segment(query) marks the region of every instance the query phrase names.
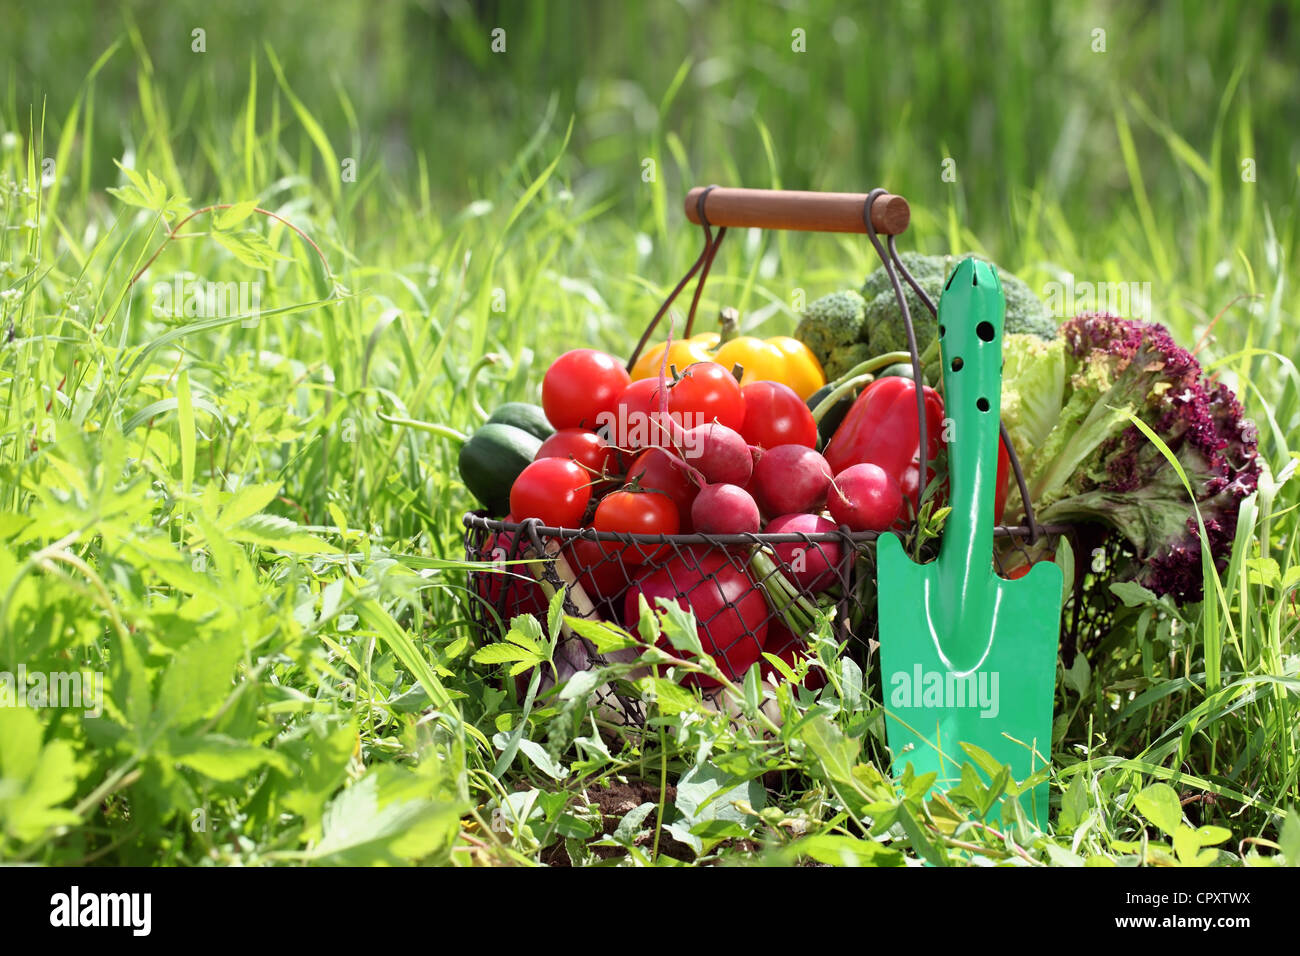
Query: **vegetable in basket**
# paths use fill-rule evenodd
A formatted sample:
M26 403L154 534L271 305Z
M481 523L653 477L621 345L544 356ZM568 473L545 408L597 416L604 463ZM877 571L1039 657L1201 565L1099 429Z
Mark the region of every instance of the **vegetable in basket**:
M668 348L667 364L681 371L695 363L714 362L729 371L738 364L743 370L740 385L747 386L758 381L777 382L790 388L804 400L826 383L826 376L816 355L804 342L789 336L775 336L764 339L735 334L735 309L723 310L723 333L701 333L684 340L675 340ZM667 344L661 342L645 349L634 365L630 375L633 382L658 376Z
M635 629L640 619L639 597L643 595L653 610L657 597L672 600L695 614L700 645L716 662L728 679L739 679L760 657L770 609L748 572L737 565L739 560L726 551L684 548L681 553L636 582L625 596L625 619L630 629ZM691 675L687 682L707 687L716 685L716 681L701 675Z
M882 265L867 276L861 291L843 290L824 296L810 304L794 335L810 347L822 364L829 379L838 378L855 365L877 354L908 349L906 330L888 274ZM1002 269L997 270L1006 298L1006 331L1028 333L1049 339L1056 335L1056 324L1043 304L1024 282ZM901 262L933 302L937 302L954 258L905 252L900 255ZM937 337L937 322L913 290L900 276L916 335L918 352L925 353Z
M888 274L882 265L867 276L861 293L866 301L864 338L874 353L908 349L905 326ZM1047 339L1055 338L1058 325L1044 305L1022 280L995 265L1005 300L1004 332L1030 334ZM899 256L905 267L932 302L937 302L955 261L962 258L906 252ZM916 335L918 351L924 353L937 338L937 321L904 280L903 286Z
M541 617L547 611L547 599L538 582L531 577L522 565L505 563L513 560L519 560L526 552L526 547L511 534L499 533L491 536L483 547L481 556L491 562L497 570L478 574L476 578L476 591L491 607L500 608L503 621L508 621L519 615L531 615ZM513 522L513 516L506 516L506 522Z
M1002 414L1022 462L1036 515L1043 523L1094 521L1110 526L1127 539L1138 559L1132 577L1154 592L1184 602L1200 600L1203 588L1202 553L1195 511L1180 478L1158 448L1129 417L1140 420L1167 445L1185 471L1206 529L1208 548L1217 569L1226 565L1235 533L1241 500L1255 490L1260 473L1256 429L1229 388L1206 378L1196 358L1176 344L1164 326L1098 314L1085 314L1063 323L1059 340L1044 344L1018 335L1006 346ZM1014 486L1007 507L1012 515L1024 509Z
M575 428L595 429L601 424L603 416L613 411L620 396L629 383L629 376L618 359L606 353L591 349L574 349L558 357L546 371L542 386L543 406L547 418L556 429Z
M503 514L508 508L510 491L516 479L533 460L542 444L538 437L512 425L490 421L469 437L458 436L462 441L458 457L458 468L462 481L478 501L493 515Z
M836 379L874 354L865 340L865 300L857 291L847 290L828 294L809 304L795 331L795 337L807 345L819 359L828 378Z
M683 370L694 363L713 361L712 351L719 345L720 335L716 332L703 332L684 339L674 339L670 346L665 342L647 346L634 364L630 377L633 382L656 377L659 373L666 347L668 351L666 366Z
M913 508L917 508L919 434L916 386L910 379L899 377L877 379L867 386L856 400L826 448L825 458L835 476L855 465L869 463L879 466L911 500ZM937 392L925 385L923 391L926 413L927 460L933 460L943 444L943 404Z
M538 405L522 402L506 402L494 409L487 419L486 424L504 424L518 428L544 441L553 435L556 431L546 418L544 410Z
M741 434L751 446L769 449L788 444L795 444L815 449L818 438L818 426L811 409L792 388L779 382L762 381L743 386L742 391L746 413ZM813 394L823 392L824 387Z
M826 375L818 359L809 347L798 339L790 336L775 336L762 339L752 336L737 334L739 315L735 309L730 308L722 310L720 343L712 360L729 369L739 364L743 370L741 381L742 387L758 382L778 382L789 387L802 399L806 399L826 383Z

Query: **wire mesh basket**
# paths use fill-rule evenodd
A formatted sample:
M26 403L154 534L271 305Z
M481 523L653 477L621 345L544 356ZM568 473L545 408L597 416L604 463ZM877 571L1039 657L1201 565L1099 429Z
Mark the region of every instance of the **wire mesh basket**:
M494 640L516 615L529 614L545 619L549 596L564 587L566 614L634 627L638 596L667 598L695 612L701 644L727 675L741 678L754 662L767 668L764 651L790 662L804 645L804 636L791 626L796 597L833 606L832 635L866 668L870 665L877 637L874 546L879 533L841 528L823 533L646 535L544 526L536 519L515 523L474 512L464 515L466 559L484 565L469 572L472 614L485 639ZM894 241L906 228L911 215L905 199L880 188L861 195L707 187L693 189L686 198L686 218L702 227L705 242L699 257L656 312L626 364L630 371L672 303L694 277L698 276L682 338L690 338L703 286L728 227L865 233L888 274L906 329L914 382L923 382L921 362L903 282L909 285L932 314L936 307L904 266ZM995 565L1001 574L1022 563L1042 536L1077 538L1078 528L1037 524L1017 456L1003 428L1003 437L1025 509L1024 525L996 527ZM1090 600L1092 579L1099 576L1085 563L1079 566L1063 619L1071 650L1083 632L1093 633L1110 609ZM611 663L576 633L561 641L562 675ZM641 702L606 685L601 693L607 714L631 725L643 721ZM928 447L923 389L917 388L920 456ZM928 467L919 461L917 501L924 501ZM921 558L937 553L938 538L921 547ZM710 680L692 675L708 694ZM814 687L816 670L806 684Z

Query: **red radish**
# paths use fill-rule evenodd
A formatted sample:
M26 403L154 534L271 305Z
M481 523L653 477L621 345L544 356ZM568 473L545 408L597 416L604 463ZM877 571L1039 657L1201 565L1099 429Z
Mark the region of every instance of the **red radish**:
M704 651L713 657L729 680L739 679L760 656L769 614L767 602L747 572L733 564L726 552L688 549L633 585L624 598L625 622L634 631L639 623L638 595L644 594L652 610L657 610L656 597L674 600L683 608L693 610L697 623L697 633ZM691 675L685 681L706 687L717 686L713 679ZM667 638L661 638L661 645L670 648Z
M832 475L830 468L823 457L811 448L796 444L785 444L765 451L756 465L753 484L755 495L764 513L771 516L818 511L825 505Z
M710 423L687 430L682 436L679 445L683 458L701 473L708 482L716 484L732 484L743 487L749 480L753 469L753 460L750 449L738 431L717 423Z
M691 520L695 531L706 534L729 534L756 533L760 530L761 520L758 507L753 498L746 490L733 484L709 484L700 490L692 506Z
M742 486L754 498L757 504L758 499L757 494L757 484L756 477L757 467L766 451L762 447L755 445L750 445L751 458L753 469L749 481Z
M835 522L847 526L852 531L883 531L889 528L898 517L902 507L902 493L897 483L879 466L867 462L846 468L835 477L828 499L830 513Z
M778 618L770 623L764 643L763 651L782 660L793 670L798 661L811 659L804 640L795 634ZM809 690L817 690L826 685L826 673L819 667L811 667L805 677L802 686ZM764 659L760 664L761 674L764 679L773 674L780 676L775 667Z
M840 541L829 541L780 543L772 546L786 574L803 590L816 593L831 587L840 579L837 570L842 554ZM770 534L790 534L794 533L821 534L835 532L838 526L832 521L819 515L800 513L783 515L770 521L764 532Z

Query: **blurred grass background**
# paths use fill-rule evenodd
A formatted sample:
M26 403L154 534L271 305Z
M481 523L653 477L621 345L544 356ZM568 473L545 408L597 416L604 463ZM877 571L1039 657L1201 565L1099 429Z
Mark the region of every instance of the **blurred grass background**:
M304 363L319 355L342 392L381 381L438 420L461 413L453 382L488 348L519 358L504 398L532 396L535 365L580 341L626 353L646 319L699 251L699 237L680 212L681 196L701 182L861 191L883 184L913 202L913 224L899 246L933 252L984 251L1038 288L1070 271L1086 282L1152 282L1153 313L1187 346L1201 340L1221 312L1203 360L1234 358L1219 370L1259 416L1276 468L1286 461L1300 417L1300 389L1253 346L1294 354L1296 220L1300 143L1295 136L1299 3L977 4L907 2L850 6L819 2L587 4L508 4L447 0L380 3L73 3L16 5L0 38L7 80L0 106L6 165L21 169L29 140L36 158L59 157L52 184L43 191L44 253L6 256L1 274L16 283L39 261L52 265L48 314L63 310L60 283L85 295L121 288L157 243L157 221L126 210L103 189L125 182L117 164L153 172L193 205L257 198L319 240L335 274L361 297L344 307L345 321L243 330L199 348L213 356L267 346ZM723 304L740 307L747 328L789 331L795 299L857 284L873 259L861 237L747 232L729 241L702 300L706 317ZM453 529L464 503L440 475L429 515L414 516L332 474L324 482L306 472L297 491L314 517L329 489L404 534L447 509ZM220 278L248 278L248 269L204 242L176 243L157 265ZM270 272L267 306L306 302L329 292L315 263ZM378 339L398 309L415 341L396 357ZM45 387L56 392L72 353L41 367ZM146 312L145 285L135 286L126 307ZM13 222L10 250L35 235ZM38 307L17 330L41 329ZM358 457L346 446L321 466ZM432 361L445 379L421 382ZM341 166L355 161L355 182L344 181ZM439 451L433 471L454 471ZM129 339L152 335L148 319Z
M1206 152L1228 100L1251 105L1235 113L1231 139L1256 160L1258 193L1271 205L1295 203L1300 148L1295 131L1300 6L1294 3L1199 2L1066 4L917 2L846 4L791 2L506 3L435 0L378 3L129 2L61 2L57 18L44 3L24 3L9 11L0 44L6 66L5 117L12 122L43 102L56 121L72 102L91 63L134 24L177 138L173 146L180 168L196 168L215 138L236 137L252 61L269 44L282 60L288 80L342 155L380 166L383 176L412 180L423 153L435 198L455 209L484 190L484 174L512 161L551 104L559 117L577 116L571 153L583 166L582 187L628 208L645 200L640 163L668 148L700 183L728 179L798 188L857 190L884 183L924 205L945 205L955 193L962 221L986 237L1019 228L1009 199L1027 188L1060 207L1086 243L1085 223L1134 216L1132 194L1113 117L1118 108L1158 117L1194 149ZM135 148L139 58L128 50L106 61L95 83L88 183L98 188L118 181L111 159ZM1185 198L1186 177L1161 145L1161 129L1138 120L1132 133L1155 208L1173 212ZM1223 149L1212 172L1240 185L1240 150ZM956 160L957 183L939 177L945 157ZM206 53L192 53L194 29L205 29ZM504 29L506 52L493 53L491 31ZM677 79L682 85L664 112L659 107ZM269 106L275 87L263 82L259 96ZM776 147L770 156L759 121ZM805 53L793 51L800 30Z

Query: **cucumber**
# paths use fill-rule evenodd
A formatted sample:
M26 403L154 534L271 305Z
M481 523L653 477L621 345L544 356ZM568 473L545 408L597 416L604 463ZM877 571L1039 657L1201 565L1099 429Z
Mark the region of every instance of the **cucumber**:
M896 363L887 367L880 372L878 377L883 378L883 377L896 376L912 379L914 370L910 362Z
M541 445L541 438L513 425L490 421L472 435L460 449L458 463L461 478L466 486L492 516L505 515L509 509L509 492L514 481L533 459Z
M490 424L503 424L518 428L542 440L554 434L555 429L548 421L542 408L536 405L522 402L509 402L500 406L492 412L487 421Z
M829 408L818 423L818 450L823 449L846 416L855 399L853 395L846 395ZM819 389L807 399L806 403L810 409L815 409L822 399L826 398L834 388L833 384L828 384Z

